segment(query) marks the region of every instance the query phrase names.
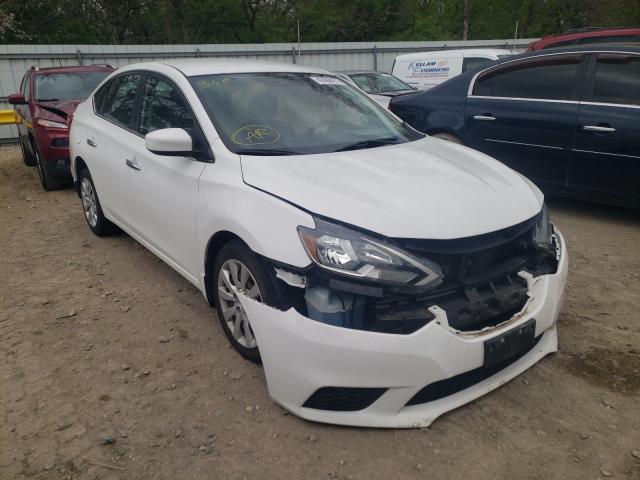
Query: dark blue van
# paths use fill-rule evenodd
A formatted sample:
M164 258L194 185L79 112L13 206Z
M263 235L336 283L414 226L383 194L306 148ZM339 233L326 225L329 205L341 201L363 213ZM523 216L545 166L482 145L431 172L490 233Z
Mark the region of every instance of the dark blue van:
M463 74L425 92L399 97L391 101L390 110L420 131L469 146L494 157L533 180L545 192L640 208L640 47L609 46L554 49L505 58L481 69Z

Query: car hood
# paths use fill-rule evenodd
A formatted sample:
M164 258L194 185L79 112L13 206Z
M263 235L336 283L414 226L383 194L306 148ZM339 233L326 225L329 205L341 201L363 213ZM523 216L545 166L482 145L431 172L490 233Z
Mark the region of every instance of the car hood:
M74 112L78 104L82 102L82 100L65 100L61 101L39 102L36 105L36 116L40 118L44 118L57 121L61 118L66 119L69 114Z
M489 157L469 148L430 137L418 141L397 145L327 154L295 156L241 156L242 170L245 183L281 198L310 212L390 237L400 238L449 239L478 235L506 228L533 217L541 210L543 199L541 192L521 175Z

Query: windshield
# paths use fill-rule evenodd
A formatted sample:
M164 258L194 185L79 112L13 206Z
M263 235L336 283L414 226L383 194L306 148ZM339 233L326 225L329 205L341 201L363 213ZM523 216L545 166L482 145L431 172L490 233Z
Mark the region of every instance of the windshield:
M89 95L102 80L112 72L106 71L95 71L93 72L57 73L53 74L39 74L36 76L35 89L35 95L38 102L68 100L82 100L89 96Z
M213 75L194 77L191 81L226 146L235 153L252 155L287 155L325 153L351 149L368 148L391 143L403 143L423 137L420 133L401 123L357 89L332 76L303 73L245 73L241 74Z
M414 88L408 85L392 75L388 74L374 73L359 73L355 74L350 74L350 76L359 87L367 93L372 94L391 92L400 91L413 90Z

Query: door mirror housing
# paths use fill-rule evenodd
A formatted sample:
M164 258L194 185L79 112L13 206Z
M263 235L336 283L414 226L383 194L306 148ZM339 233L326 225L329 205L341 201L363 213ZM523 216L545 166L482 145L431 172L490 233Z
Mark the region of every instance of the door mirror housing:
M178 128L168 128L156 130L145 135L145 145L148 150L156 155L175 156L197 156L193 149L193 142L192 138L184 129Z
M23 105L27 103L25 99L25 98L24 94L20 93L14 93L16 94L9 95L7 99L9 104L16 105Z

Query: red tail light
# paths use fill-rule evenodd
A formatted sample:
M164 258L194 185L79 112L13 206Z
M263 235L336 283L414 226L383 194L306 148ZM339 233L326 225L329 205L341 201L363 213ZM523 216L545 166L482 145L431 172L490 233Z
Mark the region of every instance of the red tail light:
M69 128L70 129L73 119L73 112L71 112L67 114L66 123Z

